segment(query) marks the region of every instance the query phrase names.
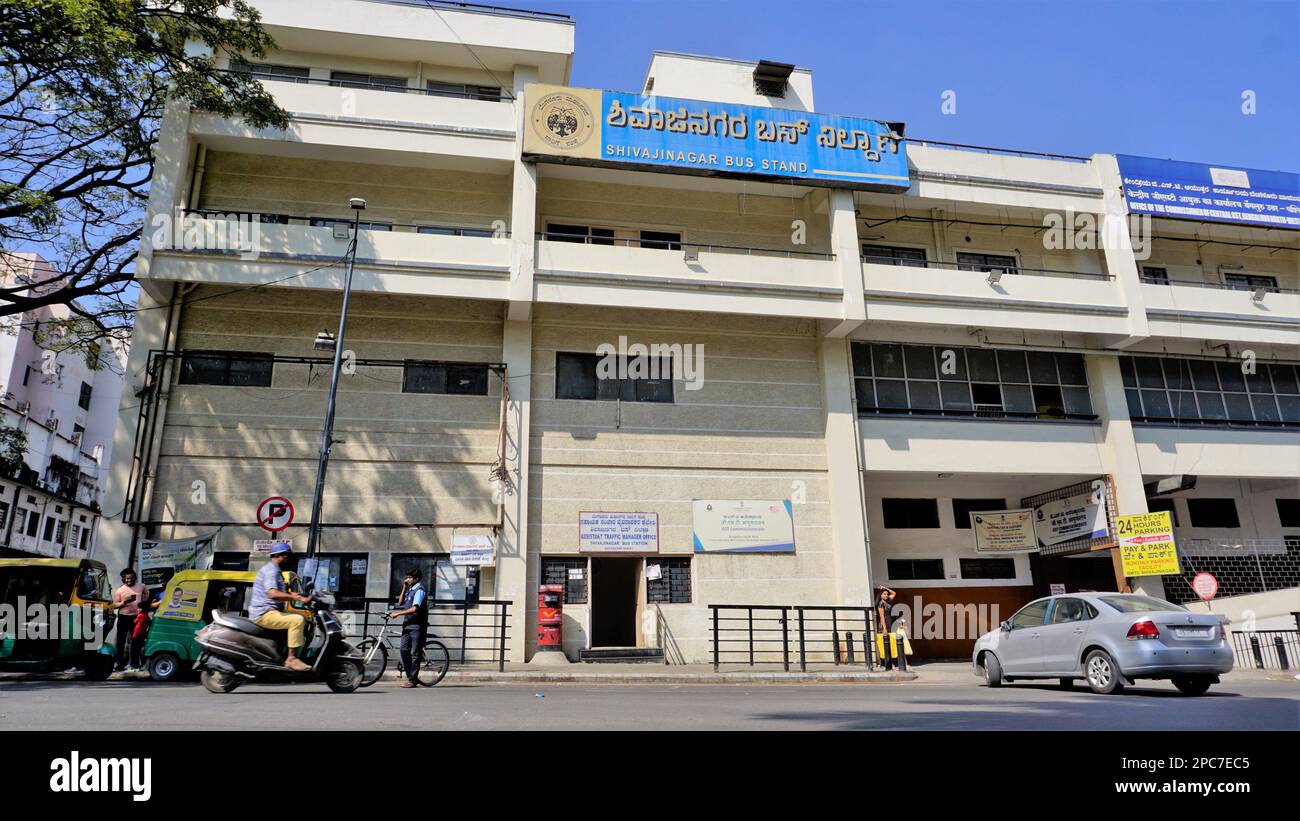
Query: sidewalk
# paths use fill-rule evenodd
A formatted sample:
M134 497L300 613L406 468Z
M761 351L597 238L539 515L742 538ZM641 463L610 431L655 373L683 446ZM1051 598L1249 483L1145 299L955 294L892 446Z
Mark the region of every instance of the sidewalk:
M540 666L521 663L506 663L504 673L494 668L462 668L449 671L444 681L454 683L684 684L784 684L807 683L842 684L848 683L877 684L901 683L917 679L914 673L870 671L861 666L810 665L806 673L793 666L790 672L785 672L779 664L753 668L740 665L726 665L718 672L709 664L670 665L662 664L576 663L560 667Z

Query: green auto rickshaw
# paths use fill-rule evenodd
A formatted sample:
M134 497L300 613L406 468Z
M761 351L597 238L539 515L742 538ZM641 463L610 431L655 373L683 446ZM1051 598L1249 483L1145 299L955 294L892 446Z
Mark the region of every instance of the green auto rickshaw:
M155 610L143 653L147 670L154 681L173 681L190 672L201 651L193 636L210 621L212 610L241 614L246 611L248 595L256 575L253 571L204 570L180 570L171 577ZM299 592L297 575L286 571L283 575L289 588ZM301 610L306 616L310 611Z
M0 672L54 672L80 670L91 680L105 680L113 673L115 647L105 639L110 628L111 592L107 571L103 563L86 559L21 558L0 560Z

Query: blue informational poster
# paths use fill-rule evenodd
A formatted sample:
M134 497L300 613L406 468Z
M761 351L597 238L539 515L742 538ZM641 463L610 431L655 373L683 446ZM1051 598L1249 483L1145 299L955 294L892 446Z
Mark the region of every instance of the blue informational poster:
M1131 156L1116 155L1130 213L1158 216L1285 228L1300 228L1300 174Z

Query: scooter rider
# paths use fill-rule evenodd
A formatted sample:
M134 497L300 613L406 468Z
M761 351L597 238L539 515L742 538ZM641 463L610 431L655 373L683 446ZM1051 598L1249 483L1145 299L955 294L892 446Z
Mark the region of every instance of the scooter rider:
M310 598L288 590L282 576L283 568L293 557L293 550L286 542L280 542L273 546L269 555L269 559L258 572L253 584L249 608L249 618L258 625L267 629L288 631L287 644L288 649L285 667L297 671L311 670L310 666L297 658L297 651L304 643L307 620L303 614L283 611L284 602L292 601L302 603L310 602Z

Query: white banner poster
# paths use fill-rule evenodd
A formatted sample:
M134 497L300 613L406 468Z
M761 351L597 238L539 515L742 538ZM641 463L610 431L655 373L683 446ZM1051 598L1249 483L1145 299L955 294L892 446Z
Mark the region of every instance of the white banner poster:
M1035 509L1035 529L1040 546L1050 546L1081 539L1105 538L1108 534L1108 524L1103 493L1099 482L1096 487L1090 492L1046 502Z
M185 569L199 569L198 564L203 554L209 552L217 534L214 533L182 540L164 541L153 539L142 539L140 543L139 556L139 576L141 583L150 588L164 587L177 571Z
M486 535L458 535L453 535L451 550L451 562L455 565L480 566L491 565L495 564L494 545L492 538Z
M1038 546L1035 535L1034 520L1034 511L1029 509L1018 509L1003 511L971 512L970 517L976 552L1022 552L1036 550Z
M728 552L779 553L795 553L792 507L789 500L698 500L693 501L694 553Z
M657 513L625 512L605 512L579 511L579 551L587 553L659 553L659 522Z

